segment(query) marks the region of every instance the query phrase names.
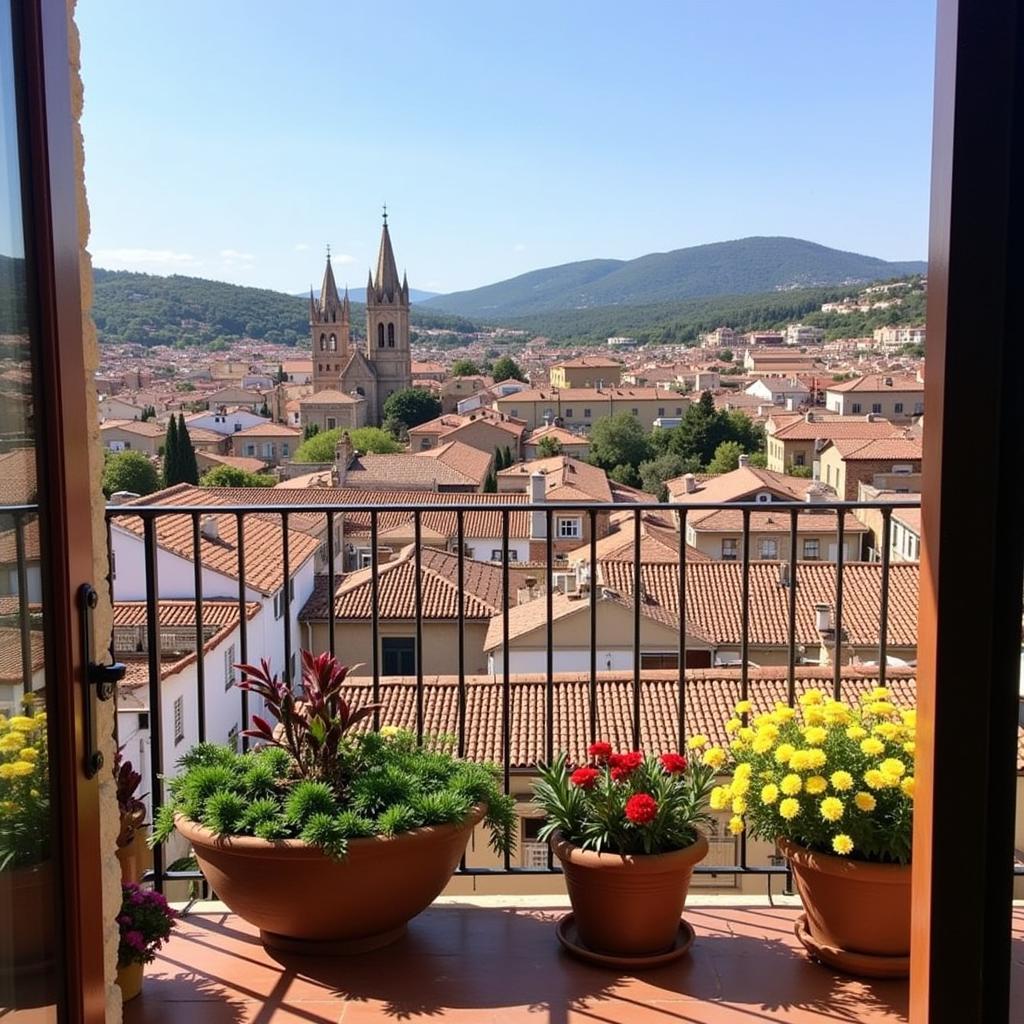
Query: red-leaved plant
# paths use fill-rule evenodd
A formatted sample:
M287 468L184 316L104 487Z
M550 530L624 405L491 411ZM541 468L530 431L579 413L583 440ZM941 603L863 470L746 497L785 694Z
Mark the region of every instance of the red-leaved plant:
M287 751L293 759L296 774L301 778L322 781L340 788L344 786L344 772L341 742L347 731L374 713L382 705L369 703L355 710L342 696L342 689L349 670L327 652L315 656L306 650L301 651L303 670L298 694L272 671L265 658L259 667L245 664L235 665L248 676L238 686L262 697L268 711L278 722L273 726L259 715L252 715L252 727L243 734Z
M146 804L136 794L143 778L130 761L123 759L122 748L118 748L112 770L115 781L115 789L120 819L119 832L116 843L119 848L130 845L134 839L137 831L146 820Z

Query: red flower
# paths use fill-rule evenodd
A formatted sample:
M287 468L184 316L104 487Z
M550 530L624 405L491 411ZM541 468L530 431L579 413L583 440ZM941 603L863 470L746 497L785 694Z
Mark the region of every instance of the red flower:
M585 766L577 769L570 775L570 782L576 786L585 789L591 789L596 783L601 773L596 768Z
M603 741L599 741L591 744L588 748L588 756L600 762L608 760L612 754L612 747L610 743Z
M677 753L666 753L661 755L660 760L662 766L665 772L669 774L679 774L685 772L687 767L687 760L685 756Z
M611 768L611 775L614 781L624 781L643 764L643 753L638 751L611 755L608 762Z
M658 804L653 797L645 793L636 793L628 799L625 806L625 815L630 822L640 825L646 824L654 820L658 811Z

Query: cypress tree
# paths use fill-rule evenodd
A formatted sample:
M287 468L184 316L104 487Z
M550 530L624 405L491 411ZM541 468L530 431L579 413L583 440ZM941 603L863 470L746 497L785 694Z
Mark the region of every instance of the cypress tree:
M506 467L505 467L503 459L503 454L500 447L496 446L494 451L493 468L495 473Z
M199 476L195 450L190 438L184 418L183 413L179 413L179 418L177 434L177 442L179 450L180 468L180 482L184 482L197 485Z
M163 463L163 482L165 487L178 482L180 461L179 454L177 424L173 414L169 420L164 448Z
M503 454L504 468L510 468L513 464L513 460L510 448L507 444L505 445Z

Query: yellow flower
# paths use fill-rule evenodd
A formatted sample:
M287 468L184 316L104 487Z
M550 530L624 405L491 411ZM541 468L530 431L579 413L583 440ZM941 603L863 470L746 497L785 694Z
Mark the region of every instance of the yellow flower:
M905 774L906 768L905 764L900 760L893 758L887 758L880 763L879 768L885 774L900 777Z
M27 731L32 729L34 725L33 719L28 717L27 716L12 716L9 720L9 724L12 729L23 731Z
M728 735L733 735L742 725L740 718L732 718L727 723L725 728Z
M734 771L734 778L739 779L748 779L752 776L753 766L748 762L741 762L736 765Z
M23 732L15 731L10 731L0 738L0 752L11 752L18 751L26 745L27 741L27 737Z
M844 725L849 722L851 715L850 710L844 702L831 700L826 703L824 710L824 716L827 723L833 725Z
M729 820L728 826L730 833L734 835L738 835L742 833L744 829L744 824L743 819L738 813Z
M885 777L881 772L876 769L870 769L864 773L864 780L871 789L879 789L884 788L886 784Z
M908 798L913 799L915 794L915 780L914 776L907 776L901 780L900 787L902 791Z
M14 765L13 761L8 763L0 763L0 779L7 779L15 777Z
M916 745L915 741L909 741L903 744L903 751L910 756L914 756L916 752Z
M830 780L833 788L839 791L846 791L852 788L854 780L851 774L844 770L839 770L831 774Z
M904 725L911 729L916 727L916 709L909 709L901 712L901 717Z
M876 701L866 705L867 712L878 717L890 717L899 713L898 709L890 702L886 701Z
M752 727L746 726L742 726L738 732L738 737L745 742L749 743L753 740L755 733Z
M868 792L860 791L854 796L854 802L857 808L863 812L870 812L874 810L876 806L876 800L874 796Z
M26 747L19 751L19 758L24 761L35 762L39 755L39 750L34 747Z
M809 759L805 750L795 750L789 760L789 766L793 769L799 771L807 770L810 766Z
M794 796L800 793L803 786L802 780L800 776L791 772L782 778L780 785L780 789L782 793L788 796Z
M703 763L716 769L722 768L725 764L727 760L727 756L724 750L719 747L710 747L704 753L702 757Z
M731 807L732 810L735 815L741 815L745 813L747 809L747 799L743 796L738 796L733 799Z
M890 694L890 690L884 686L877 686L867 693L864 699L869 700L881 700L888 697Z
M725 787L719 786L715 786L711 791L709 798L709 805L712 810L720 811L726 809L728 798Z
M709 741L708 736L701 734L697 734L690 738L688 745L690 750L698 750L708 745Z
M779 814L786 820L791 820L797 816L800 812L800 805L798 800L792 797L787 797L780 802L779 807Z
M828 782L824 777L817 775L807 778L805 786L806 792L811 795L819 795L827 790Z
M871 756L875 756L884 752L886 746L881 741L873 737L869 737L861 741L860 746L860 750L866 755Z
M849 739L856 740L862 739L863 737L867 736L867 731L862 727L858 725L851 725L846 730L846 735Z
M796 749L790 743L782 743L776 750L774 755L776 762L784 765L788 764Z
M838 834L833 838L832 845L834 852L840 855L847 855L853 850L854 846L852 839L847 834Z
M35 769L35 765L31 762L20 760L12 762L9 766L14 777L23 777L32 774Z
M781 725L790 721L795 717L796 713L795 709L783 704L777 704L772 714L772 718L777 724Z
M769 783L764 786L761 791L761 800L763 804L768 805L775 803L778 798L779 792L778 788L775 784Z
M827 760L827 756L824 750L819 748L815 748L805 752L808 767L812 769L818 769L823 767Z
M737 715L747 714L751 711L752 705L750 700L745 699L738 702L735 706L734 710Z
M392 738L398 735L402 730L397 725L383 725L379 731L381 736L385 738Z
M803 718L806 725L811 726L820 726L826 719L824 711L820 706L813 705L804 708L803 713Z
M820 746L826 739L828 735L827 729L820 726L808 726L803 731L804 738L808 745L815 747Z
M759 733L753 741L751 747L755 754L764 754L771 750L774 743L774 738L764 733Z
M820 689L813 688L798 696L799 703L803 706L807 706L819 704L824 700L824 695Z
M749 792L750 784L750 779L746 776L734 777L730 788L733 796L744 796Z
M899 735L901 731L900 727L891 722L884 722L873 727L872 732L876 735L880 736L884 739L890 741L894 741Z
M830 822L838 821L843 816L844 810L844 805L842 801L835 797L827 797L821 801L820 812L823 819Z

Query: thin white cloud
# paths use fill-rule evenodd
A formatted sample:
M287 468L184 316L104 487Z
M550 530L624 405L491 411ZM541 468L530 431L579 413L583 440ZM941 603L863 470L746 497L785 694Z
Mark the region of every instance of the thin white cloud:
M356 258L352 255L345 253L341 253L331 252L331 259L333 263L342 264L352 264L356 262Z
M93 252L93 258L97 265L102 265L110 269L128 269L141 266L154 267L171 267L196 266L202 263L191 254L168 249L157 249L121 247L123 248L98 249Z
M220 257L225 260L230 261L238 261L247 262L252 261L255 257L250 253L240 251L232 248L220 250Z
M517 242L513 247L513 251L517 252L521 252L525 251L527 247L525 243L521 242Z
M309 249L308 243L301 242L297 243L293 247L294 251L304 251Z

